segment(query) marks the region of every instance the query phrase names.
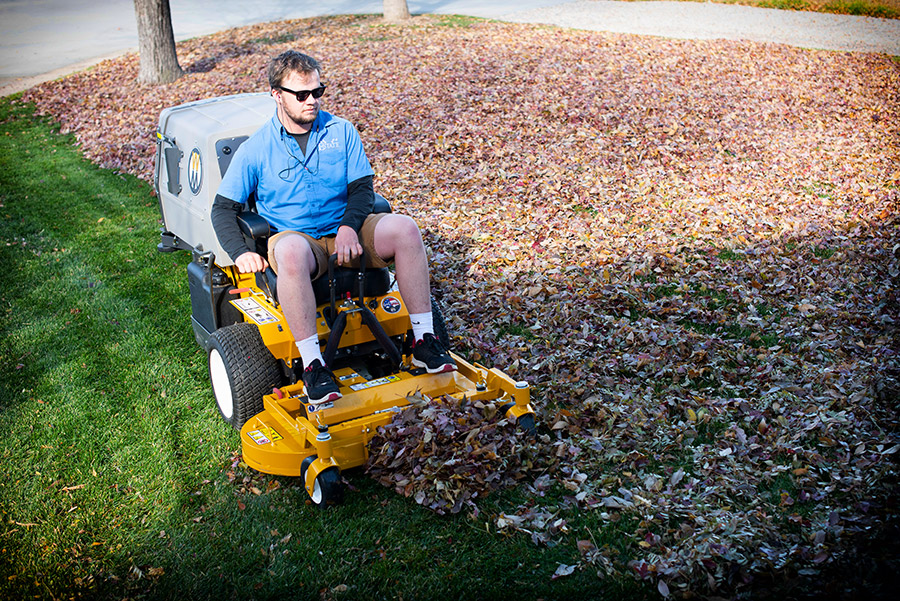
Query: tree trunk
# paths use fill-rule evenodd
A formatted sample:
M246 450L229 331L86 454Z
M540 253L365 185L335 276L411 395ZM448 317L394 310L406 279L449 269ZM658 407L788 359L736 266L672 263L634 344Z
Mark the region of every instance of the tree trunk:
M406 0L383 0L383 12L385 21L390 22L399 22L407 20L411 18L408 8Z
M169 0L133 0L138 29L140 62L138 82L146 84L158 84L171 83L180 77L183 72L178 62L176 53Z

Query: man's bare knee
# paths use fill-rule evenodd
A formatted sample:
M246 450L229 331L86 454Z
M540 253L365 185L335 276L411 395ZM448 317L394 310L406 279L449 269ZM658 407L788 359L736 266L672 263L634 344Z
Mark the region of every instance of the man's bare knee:
M277 264L279 273L291 275L292 274L311 273L315 268L316 261L315 256L307 240L300 235L287 235L279 240L274 250L274 254Z
M398 251L402 252L405 249L416 249L423 245L421 231L414 219L404 215L390 215L379 221L375 231L375 249L381 257L395 257Z
M398 214L397 233L399 238L407 242L416 242L421 240L421 232L415 220L407 216L399 216Z

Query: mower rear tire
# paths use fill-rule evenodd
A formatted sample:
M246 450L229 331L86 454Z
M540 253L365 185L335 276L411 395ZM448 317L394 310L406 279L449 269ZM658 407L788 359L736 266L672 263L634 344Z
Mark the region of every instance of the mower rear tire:
M239 323L216 330L208 340L208 360L210 380L218 409L223 419L239 431L244 423L263 410L263 396L271 392L273 388L282 384L283 375L276 360L264 345L257 327L248 323Z

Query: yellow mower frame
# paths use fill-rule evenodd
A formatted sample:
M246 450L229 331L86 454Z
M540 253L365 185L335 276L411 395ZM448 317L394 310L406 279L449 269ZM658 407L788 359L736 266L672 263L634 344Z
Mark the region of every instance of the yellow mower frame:
M458 371L435 374L411 366L409 354L403 355L399 368L385 375L367 377L352 366L336 367L334 373L339 382L342 399L319 406L308 405L302 381L276 387L262 397L262 409L239 426L243 459L252 468L265 473L302 478L313 502L321 506L340 501L342 493L339 475L341 471L366 464L369 455L368 444L380 427L389 423L394 414L415 402L420 403L444 396L499 404L506 415L528 430L534 429L534 412L530 404L530 389L527 382L514 380L500 370L469 362L452 352ZM282 311L269 292L261 289L255 274L242 274L232 265L223 269L237 286L230 290L230 303L240 311L245 321L256 325L263 344L274 357L288 366L299 360L299 354ZM398 290L391 290L385 294L359 300L347 298L336 304L338 313L348 313L338 348L354 348L377 339L362 317L361 304L371 311L387 335L393 338L405 336L410 329L408 312ZM317 308L317 328L323 347L333 333L325 316L331 305L325 302ZM211 376L215 388L213 369L215 345L210 345Z

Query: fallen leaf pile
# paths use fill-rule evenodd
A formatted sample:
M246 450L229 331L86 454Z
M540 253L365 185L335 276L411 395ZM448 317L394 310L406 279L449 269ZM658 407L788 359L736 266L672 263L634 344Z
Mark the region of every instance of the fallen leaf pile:
M528 534L538 544L570 545L582 560L558 569L555 578L588 568L602 574L630 573L654 583L662 595L721 594L747 587L761 574L798 574L813 578L850 557L857 542L878 532L890 517L898 446L898 295L900 280L900 63L882 55L812 51L773 44L729 41L683 41L485 22L463 24L437 17L419 17L409 26L385 26L373 17L339 17L246 27L181 43L178 56L188 75L166 87L136 85L138 58L131 55L32 90L24 96L76 135L86 155L104 166L152 179L155 124L163 107L210 96L263 90L266 59L291 46L308 51L323 61L327 109L357 124L376 172L376 187L401 212L414 215L426 234L436 295L442 298L457 352L531 383L542 440L557 462L554 471L526 477L530 500L495 517L497 529ZM500 482L529 473L517 464L465 471L475 449L517 444L504 427L491 422L491 437L471 438L458 426L448 433L451 448L437 449L423 440L449 408L438 404L433 415L402 415L392 428L420 437L416 446L401 446L389 433L375 462L375 476L439 511L453 511ZM568 525L588 511L623 534L620 548L599 543ZM437 474L433 489L404 482L417 469Z
M475 502L492 491L513 486L539 465L534 455L536 447L528 442L524 433L501 415L499 407L492 403L460 401L450 397L441 397L428 402L414 403L401 412L369 442L370 457L366 467L367 472L384 485L440 514L457 513L467 506L477 513Z

